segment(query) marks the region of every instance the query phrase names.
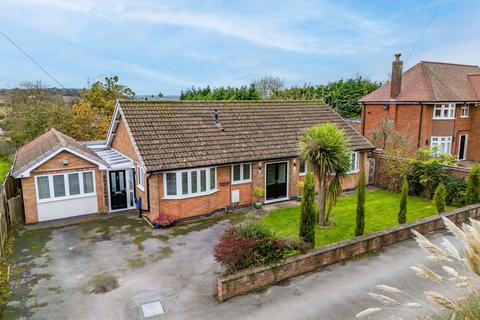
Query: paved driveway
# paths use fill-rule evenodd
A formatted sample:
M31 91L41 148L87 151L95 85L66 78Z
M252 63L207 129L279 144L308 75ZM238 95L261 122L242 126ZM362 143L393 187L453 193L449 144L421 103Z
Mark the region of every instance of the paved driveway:
M160 299L167 313L157 319L353 319L356 313L376 303L366 296L378 284L383 283L393 285L406 290L417 299L421 299L421 290L429 287L427 282L419 281L408 267L418 262L429 263L412 239L390 247L386 251L305 275L256 293L231 299L221 304L214 299L216 277L223 271L213 260L211 252L219 236L228 225L243 220L244 215L229 215L196 221L167 230L149 230L141 220L123 215L107 218L72 226L24 231L17 240L13 257L15 261L12 271L13 295L1 319L142 319L140 305ZM388 315L380 314L370 319L388 319ZM431 237L437 242L442 234L436 234Z

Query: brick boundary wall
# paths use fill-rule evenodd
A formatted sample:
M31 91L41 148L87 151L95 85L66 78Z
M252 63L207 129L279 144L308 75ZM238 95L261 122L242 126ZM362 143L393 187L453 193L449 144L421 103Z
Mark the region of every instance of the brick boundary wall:
M427 233L444 228L441 217L445 216L457 224L464 222L470 217L475 218L480 217L480 204L473 204L445 213L418 220L357 238L340 242L313 250L308 253L295 255L287 258L281 262L270 266L265 266L246 269L232 274L222 276L217 279L217 299L222 302L232 297L254 291L292 277L305 273L367 253L374 252L393 244L407 239L412 236L411 229L414 229L421 233Z

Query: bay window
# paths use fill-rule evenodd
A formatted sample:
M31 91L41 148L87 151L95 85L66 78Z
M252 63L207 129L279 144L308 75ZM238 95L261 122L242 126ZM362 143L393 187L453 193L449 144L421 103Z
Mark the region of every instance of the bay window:
M164 198L171 199L186 198L209 194L217 191L216 183L217 181L217 174L215 167L209 168L182 170L167 172L164 175Z
M232 166L232 184L236 184L245 183L251 182L251 164L249 163L244 163L242 164L236 164Z
M455 103L449 103L447 104L435 104L434 108L433 119L454 119L455 117L455 107L456 107Z
M87 171L83 172L74 172L36 176L35 178L37 201L42 202L57 200L64 200L72 198L95 195L94 172L92 171Z

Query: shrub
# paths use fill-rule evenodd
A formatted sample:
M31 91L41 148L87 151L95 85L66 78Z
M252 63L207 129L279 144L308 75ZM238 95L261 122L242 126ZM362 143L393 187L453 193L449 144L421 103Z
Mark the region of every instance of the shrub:
M256 187L254 190L254 194L256 198L261 198L263 197L265 193L265 189L260 187Z
M406 223L407 205L408 190L409 190L408 182L406 178L404 178L403 181L401 189L401 196L400 207L398 215L398 220L399 224L401 224Z
M315 199L315 188L314 177L312 173L307 173L304 183L303 188L303 194L301 204L300 222L299 235L300 239L301 239L308 243L313 247L315 243L315 226L316 222Z
M444 183L446 187L446 201L447 205L451 205L459 207L465 205L465 196L467 184L463 179L449 174L445 175Z
M471 204L475 203L480 202L480 165L476 163L471 169L468 177L465 197L465 201L467 204Z
M444 184L440 183L435 190L434 197L434 202L438 213L441 213L445 211L446 203L446 189Z
M365 183L366 185L365 178L365 172L363 169L360 174L360 177L358 186L357 197L356 220L356 224L355 235L358 236L363 235L364 231L365 223Z
M254 218L250 218L238 226L233 226L228 228L221 237L219 242L214 249L214 256L216 261L226 267L227 272L232 272L255 266L270 264L277 262L287 254L297 250L304 252L308 249L308 245L301 241L277 238L274 233L260 222Z

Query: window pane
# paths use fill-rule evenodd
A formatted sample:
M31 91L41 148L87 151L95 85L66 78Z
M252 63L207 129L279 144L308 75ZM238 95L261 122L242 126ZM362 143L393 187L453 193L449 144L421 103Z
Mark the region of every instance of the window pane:
M65 186L64 176L63 174L61 175L53 175L53 183L54 197L62 197L66 195Z
M435 117L441 117L441 110L440 109L436 109L435 112Z
M354 151L351 155L351 159L350 170L353 171L357 169L357 159L356 155L357 155Z
M176 177L176 173L166 173L166 181L167 187L166 185L167 191L167 195L176 195L177 193Z
M198 191L197 175L197 171L192 171L191 174L191 192L193 193L197 193Z
M249 180L250 178L250 164L243 164L243 180Z
M241 176L240 172L241 168L240 170L240 165L234 165L233 168L233 181L239 181Z
M68 174L69 193L71 195L76 195L80 194L80 189L79 174L77 173L71 173L73 174Z
M202 170L200 170L200 190L201 192L205 192L206 190L206 170L204 169Z
M143 168L142 168L139 166L137 166L137 184L142 187L144 186L144 182L143 181L144 179L143 175L144 173Z
M43 177L38 177L37 180L38 198L41 199L46 199L50 198L50 193L49 180L47 176L41 176Z
M93 193L94 191L93 177L93 173L91 172L84 172L83 174L82 172L83 178L83 187L84 193Z
M306 173L306 166L305 161L300 161L300 165L299 167L300 169L299 168L300 171L298 172L302 173Z
M124 171L120 171L118 174L119 178L119 185L120 191L125 191L125 175Z
M111 172L110 174L111 178L110 179L111 187L111 191L114 192L118 191L116 185L116 177L115 172Z
M215 168L211 168L210 171L210 190L214 190L216 188L215 173Z
M188 172L182 172L182 194L184 195L188 194Z

